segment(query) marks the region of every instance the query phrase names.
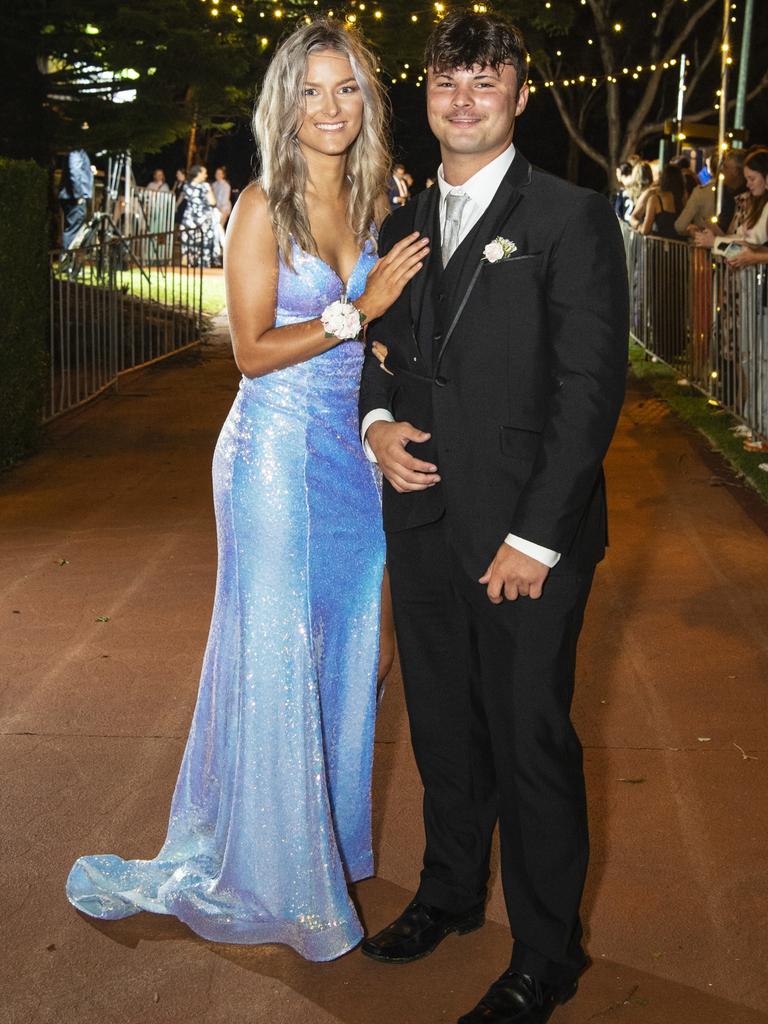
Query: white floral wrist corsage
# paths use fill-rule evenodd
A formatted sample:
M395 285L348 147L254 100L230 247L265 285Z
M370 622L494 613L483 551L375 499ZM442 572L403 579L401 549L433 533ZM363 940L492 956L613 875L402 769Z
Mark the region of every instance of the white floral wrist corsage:
M337 300L327 306L321 316L321 321L325 329L326 338L335 337L342 341L357 339L366 316L350 302L342 300Z

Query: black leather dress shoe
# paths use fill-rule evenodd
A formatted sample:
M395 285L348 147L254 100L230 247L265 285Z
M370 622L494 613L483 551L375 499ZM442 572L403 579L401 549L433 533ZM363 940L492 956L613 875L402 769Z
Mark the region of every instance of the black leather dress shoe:
M382 962L395 963L408 963L426 956L433 951L449 933L465 934L481 927L484 923L484 908L482 904L463 914L452 914L446 911L431 907L414 899L395 921L375 935L364 941L361 948L364 955Z
M491 987L488 992L474 1009L459 1019L458 1024L546 1024L557 1007L565 1003L575 995L578 988L578 977L553 985L544 984L531 975L521 974L510 969L503 974Z

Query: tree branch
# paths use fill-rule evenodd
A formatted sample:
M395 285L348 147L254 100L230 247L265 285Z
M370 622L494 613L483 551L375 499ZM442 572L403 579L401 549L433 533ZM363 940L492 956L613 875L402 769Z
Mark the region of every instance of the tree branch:
M585 101L579 106L578 125L579 130L583 132L589 112L600 90L600 85L591 88L589 93Z
M595 23L602 63L607 76L612 76L616 70L616 59L611 30L608 5L598 0L588 0ZM606 87L606 111L608 126L608 166L606 170L609 175L613 173L609 168L614 167L619 154L621 115L618 85L607 82Z
M656 55L660 52L661 43L664 27L671 13L674 9L676 5L676 0L664 0L664 4L655 21L653 54Z
M705 70L716 54L720 51L721 41L719 37L715 36L707 53L703 59L697 65L696 71L687 86L686 93L686 98L693 95L698 85Z
M653 72L647 84L642 97L626 127L622 149L624 153L632 151L636 146L643 125L646 120L658 90L659 83L664 69L657 64L657 70ZM682 45L690 35L697 24L718 0L703 0L702 6L687 20L684 26L673 41L668 47L661 61L668 61L677 55Z
M606 175L610 173L610 163L606 156L589 143L574 122L570 112L559 89L554 85L550 90L552 94L562 121L569 135L580 149L606 171Z
M715 4L719 0L704 0L703 4L693 15L689 17L684 26L673 41L667 48L662 60L669 60L676 56L685 41L691 34L696 25Z
M663 134L664 128L664 122L657 122L644 125L638 134L638 142L654 135ZM685 114L685 121L699 122L710 116L714 116L715 112L713 106L693 112ZM768 88L768 70L748 93L746 98L748 102ZM736 99L731 99L726 106L729 111L735 107Z

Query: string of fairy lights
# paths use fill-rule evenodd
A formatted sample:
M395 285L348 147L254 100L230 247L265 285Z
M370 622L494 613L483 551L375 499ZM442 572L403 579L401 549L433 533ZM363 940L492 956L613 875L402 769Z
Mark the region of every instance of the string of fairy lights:
M309 0L300 7L281 0L271 0L266 6L258 11L258 18L266 23L281 24L293 19L312 22L312 14L322 13L331 18L337 17L351 27L362 26L366 19L372 19L374 23L381 22L388 16L381 3L364 0L347 0L343 10L316 0ZM642 77L678 67L678 59L673 57L668 59L624 66L610 73L587 70L567 73L559 72L551 77L530 78L530 90L533 94L540 89L595 87L605 84L614 85L623 80L638 80ZM244 22L246 11L245 3L229 3L225 0L201 0L213 18L232 17L238 25ZM403 62L399 71L393 72L382 67L376 69L394 85L403 82L411 82L419 88L425 81L426 69L413 68L409 62ZM411 11L407 15L410 22L414 25L426 19L437 22L448 13L448 5L441 0L437 0L430 7ZM264 35L259 38L260 47L265 51L279 38ZM543 7L545 11L554 15L556 0L544 0ZM626 31L623 22L615 21L610 30L617 35ZM473 10L478 13L484 13L489 9L485 3L474 3ZM732 2L730 21L735 24L737 4ZM564 56L562 49L557 49L551 56L561 61ZM713 109L718 110L721 90L717 89ZM659 11L650 10L649 19L655 22L659 17ZM528 59L537 73L542 74L538 65L529 55ZM586 40L588 46L596 46L596 40L590 36ZM726 61L730 65L734 60L729 52ZM580 0L580 6L587 6L588 0ZM723 42L723 48L728 50L729 42ZM686 6L690 0L678 0Z

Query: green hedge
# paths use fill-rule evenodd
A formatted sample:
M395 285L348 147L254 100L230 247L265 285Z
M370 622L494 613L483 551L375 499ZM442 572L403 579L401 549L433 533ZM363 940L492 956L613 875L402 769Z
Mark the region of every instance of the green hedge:
M46 367L46 336L49 304L47 246L47 173L35 162L0 159L0 467L8 466L34 447L38 439L41 421Z

